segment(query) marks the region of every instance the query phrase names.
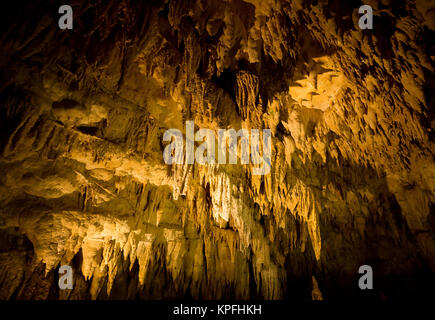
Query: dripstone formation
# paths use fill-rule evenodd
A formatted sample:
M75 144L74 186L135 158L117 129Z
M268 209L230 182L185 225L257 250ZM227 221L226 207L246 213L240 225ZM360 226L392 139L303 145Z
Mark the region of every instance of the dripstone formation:
M73 30L58 29L60 1L18 1L15 9L2 10L0 47L0 299L312 299L429 297L433 293L435 282L435 197L433 68L434 60L435 2L423 0L319 1L238 0L70 1L74 19ZM196 129L271 129L271 171L266 175L252 175L253 164L164 164L164 132L172 127L184 133L186 121L194 121ZM58 289L59 266L70 265L75 273L73 290ZM373 268L374 289L360 291L358 268L365 264ZM373 29L360 30L358 8L365 3L373 8Z

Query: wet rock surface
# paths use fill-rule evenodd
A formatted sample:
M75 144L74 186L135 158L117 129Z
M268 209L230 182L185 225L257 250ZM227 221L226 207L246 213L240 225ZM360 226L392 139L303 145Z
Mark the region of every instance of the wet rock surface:
M0 299L145 299L176 298L213 299L325 299L363 297L389 299L430 295L434 285L435 258L434 163L433 47L435 3L428 1L370 1L374 15L374 30L358 29L360 1L171 0L167 1L68 1L74 10L74 30L60 30L57 26L59 1L36 1L19 3L1 19L0 82ZM252 165L166 165L163 160L163 133L173 127L185 133L185 121L193 120L197 128L272 129L271 173L263 176L252 175ZM369 264L374 270L374 289L369 294L358 289L358 266ZM59 290L57 284L59 265L71 265L74 270L74 290Z

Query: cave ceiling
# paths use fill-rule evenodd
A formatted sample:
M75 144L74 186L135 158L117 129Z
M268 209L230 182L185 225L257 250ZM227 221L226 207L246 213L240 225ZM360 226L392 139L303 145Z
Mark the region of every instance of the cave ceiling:
M433 68L434 62L435 1L403 1L373 0L365 2L373 8L373 29L359 29L361 1L196 0L140 1L68 1L74 16L73 29L59 30L59 1L25 1L2 13L0 47L0 299L161 299L190 297L196 299L266 299L354 297L362 294L358 286L358 268L364 264L372 266L376 285L371 294L378 299L433 291L435 266L435 197ZM168 143L163 140L166 130L175 129L187 136L187 122L194 124L194 130L207 129L217 135L220 129L270 130L270 172L255 175L254 163L164 163L163 152ZM74 271L74 289L57 289L58 268L68 264Z

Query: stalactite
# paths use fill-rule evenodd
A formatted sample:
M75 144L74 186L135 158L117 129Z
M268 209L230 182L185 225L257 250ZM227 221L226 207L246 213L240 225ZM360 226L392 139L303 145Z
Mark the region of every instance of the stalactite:
M346 1L182 0L129 2L125 1L104 1L93 4L70 0L74 13L74 30L57 30L57 16L38 1L23 11L26 19L20 21L15 10L9 14L11 23L0 35L0 286L0 299L128 299L193 298L218 299L281 298L322 299L358 295L356 277L359 266L370 263L377 274L377 298L432 291L435 270L433 129L433 47L429 40L434 31L433 6L412 0L394 5L388 1L371 1L375 12L374 30L361 30L358 26L358 8ZM217 138L219 129L271 130L271 171L264 175L253 175L254 164L232 164L190 164L183 149L183 163L170 166L163 161L163 133L168 129L179 129L186 144L186 121L194 121L196 129L210 129ZM74 267L74 290L57 290L56 275L61 264Z

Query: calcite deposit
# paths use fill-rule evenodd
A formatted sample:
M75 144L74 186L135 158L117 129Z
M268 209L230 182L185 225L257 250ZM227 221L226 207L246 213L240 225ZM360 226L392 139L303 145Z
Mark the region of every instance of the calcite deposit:
M18 2L14 8L2 10L0 46L0 299L324 299L361 298L390 299L433 295L435 283L435 259L434 70L435 1L421 0L399 1L381 0L353 1L299 0L222 0L86 1L71 0ZM194 121L196 129L271 129L271 173L263 175L252 175L253 164L164 164L164 132L172 127L184 133L186 121ZM74 28L60 31L58 7L67 2L73 8ZM64 264L73 267L74 289L60 290L58 268ZM358 269L363 264L373 268L374 289L360 290ZM360 30L358 8L365 3L373 8L373 29Z

